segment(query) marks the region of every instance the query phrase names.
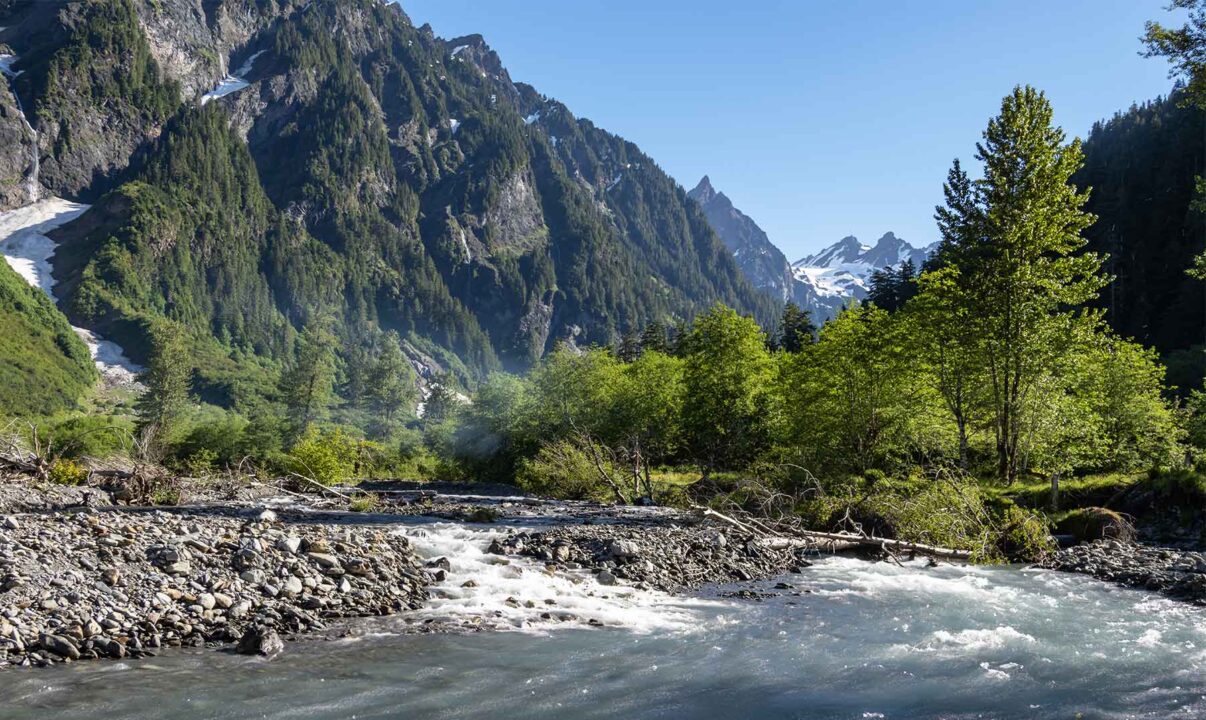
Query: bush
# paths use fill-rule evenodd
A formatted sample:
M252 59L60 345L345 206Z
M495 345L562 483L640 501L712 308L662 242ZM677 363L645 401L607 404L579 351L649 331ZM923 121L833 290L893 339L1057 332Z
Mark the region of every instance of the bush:
M376 494L370 493L362 493L352 498L349 504L349 510L353 512L363 513L376 511L380 506L380 499Z
M48 480L52 483L60 485L76 486L85 484L88 478L88 470L78 463L70 459L64 458L58 458L50 466L48 472Z
M1016 506L1009 506L1005 512L1002 525L995 544L994 552L981 559L989 562L1000 560L1019 562L1039 562L1055 551L1056 547L1048 522L1039 514Z
M49 443L52 451L60 457L76 459L85 457L104 458L128 454L130 450L130 442L134 432L134 424L130 418L113 416L79 416L54 417L37 425L37 433L42 442Z
M328 486L338 484L351 478L356 470L360 444L339 429L328 430L321 433L311 429L294 446L287 455L287 470L306 477Z
M904 478L888 478L876 473L869 476L849 477L826 485L823 494L800 503L796 510L807 526L827 531L861 532L868 535L970 551L976 562L999 562L1007 560L1035 561L1055 548L1047 525L1040 515L1020 508L1007 499L988 500L974 480L956 475L931 478L917 474Z
M520 487L531 493L561 499L608 501L615 500L614 493L602 480L594 463L584 450L568 440L559 440L542 446L534 458L522 460L516 478Z
M1056 525L1057 532L1074 536L1080 543L1105 538L1127 541L1133 540L1135 536L1135 528L1122 514L1106 508L1096 507L1087 507L1072 511L1064 516Z

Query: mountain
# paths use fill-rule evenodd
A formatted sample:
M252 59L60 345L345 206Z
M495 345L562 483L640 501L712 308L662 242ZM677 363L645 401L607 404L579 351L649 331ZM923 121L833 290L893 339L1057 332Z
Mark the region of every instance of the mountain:
M894 267L909 260L919 267L937 246L914 247L892 233L886 233L873 246L863 245L853 234L824 249L790 264L798 283L807 288L807 294L826 311L819 312L819 317L830 317L851 298L866 298L873 271Z
M872 246L863 245L856 237L849 236L818 252L791 264L754 220L736 208L728 197L714 188L707 175L687 195L700 206L712 227L732 254L745 277L757 288L780 302L791 301L810 312L817 323L831 318L853 298L862 299L866 297L872 271L888 267L895 267L910 259L919 267L938 245L916 248L889 231Z
M793 299L795 282L787 258L769 239L764 231L748 216L733 206L731 200L721 192L716 191L706 174L687 195L699 204L713 228L737 261L739 267L749 281L757 288L783 302Z
M572 114L568 107L511 78L499 57L478 34L444 41L427 26L416 27L398 5L377 0L112 0L101 2L0 1L0 139L0 211L52 196L92 205L77 220L52 232L56 294L70 321L120 344L134 362L146 361L150 327L166 318L185 326L199 367L193 388L215 403L235 404L271 393L275 375L291 357L299 330L312 322L331 325L345 348L374 345L393 330L421 376L450 371L469 381L493 370L527 368L557 343L604 344L652 322L674 322L721 301L770 325L778 313L777 301L753 287L688 194L635 145Z

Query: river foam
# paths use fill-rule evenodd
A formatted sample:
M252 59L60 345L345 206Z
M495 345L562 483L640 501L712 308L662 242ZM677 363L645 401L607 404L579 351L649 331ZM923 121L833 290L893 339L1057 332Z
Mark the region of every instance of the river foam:
M487 553L490 543L505 536L509 530L491 526L453 523L436 523L403 527L393 531L408 536L420 557L429 562L447 560L446 578L431 587L432 600L418 614L430 620L459 621L472 617L497 628L545 632L555 628L591 626L620 627L636 633L687 632L699 628L703 610L713 612L729 605L717 600L677 597L664 593L619 585L602 585L587 570L551 570L528 558Z

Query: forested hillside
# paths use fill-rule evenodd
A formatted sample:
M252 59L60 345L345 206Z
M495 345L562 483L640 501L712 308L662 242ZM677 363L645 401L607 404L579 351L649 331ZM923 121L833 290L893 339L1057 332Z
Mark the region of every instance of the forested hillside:
M0 416L37 416L75 408L78 400L95 380L96 372L87 349L45 293L31 286L0 259L0 388Z
M1085 144L1085 165L1075 178L1080 186L1093 188L1087 208L1099 219L1085 231L1090 250L1109 255L1105 269L1114 278L1099 300L1111 325L1120 333L1157 348L1169 360L1174 384L1200 386L1204 366L1189 349L1201 346L1206 336L1206 285L1185 273L1206 244L1206 217L1195 202L1195 179L1206 163L1206 112L1185 104L1183 93L1176 94L1136 106L1094 126Z
M386 332L396 332L407 356L422 376L450 372L469 382L496 368L526 369L558 343L608 344L649 324L681 322L719 300L771 324L779 309L747 282L686 192L634 145L595 126L529 87L513 83L499 59L478 35L446 42L413 25L398 6L367 0L263 3L213 2L198 16L184 0L50 3L15 0L0 5L0 40L14 52L11 84L27 114L41 152L40 192L95 203L81 219L57 232L56 274L64 307L73 321L113 336L137 362L149 358L151 327L166 319L180 324L199 359L193 388L223 405L270 395L274 375L294 359L296 334L312 323L331 326L344 349L379 346ZM205 94L242 65L247 86L219 97ZM16 145L0 149L17 169L29 149Z

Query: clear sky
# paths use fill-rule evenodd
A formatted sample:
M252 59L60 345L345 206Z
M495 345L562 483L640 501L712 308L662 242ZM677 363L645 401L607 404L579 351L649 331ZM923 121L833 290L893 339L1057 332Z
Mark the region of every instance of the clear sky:
M1029 83L1047 92L1068 135L1085 136L1093 122L1137 102L1163 94L1171 87L1165 62L1138 56L1144 20L1176 21L1163 0L744 0L400 0L415 24L430 23L443 38L478 32L497 50L514 78L566 103L573 112L636 143L689 190L703 174L761 225L792 261L851 233L869 242L890 229L917 246L936 240L932 209L941 199L941 184L955 156L969 163L981 131L1013 85Z

